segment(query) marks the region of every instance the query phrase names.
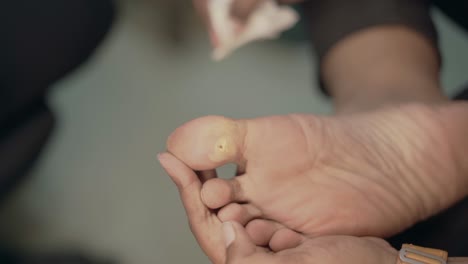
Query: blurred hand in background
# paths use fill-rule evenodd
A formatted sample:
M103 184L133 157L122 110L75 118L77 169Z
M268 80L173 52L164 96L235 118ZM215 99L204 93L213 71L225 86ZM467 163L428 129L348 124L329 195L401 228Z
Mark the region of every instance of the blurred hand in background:
M246 23L252 13L264 0L234 0L232 5L231 12L232 17L240 24ZM216 46L217 41L212 31L212 25L211 25L207 6L208 0L193 0L194 5L196 10L207 28L210 35L211 41L213 46ZM279 3L284 4L292 4L302 2L305 0L278 0Z

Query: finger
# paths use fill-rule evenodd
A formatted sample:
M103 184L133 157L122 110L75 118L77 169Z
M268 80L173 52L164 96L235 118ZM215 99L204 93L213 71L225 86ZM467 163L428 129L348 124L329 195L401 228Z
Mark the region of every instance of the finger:
M182 202L186 210L187 214L189 218L194 217L206 215L205 214L208 210L201 200L200 196L201 192L201 182L195 173L179 160L172 155L168 153L164 153L157 156L160 163L165 170L177 186Z
M191 168L195 170L210 170L229 163L235 163L239 165L245 165L246 159L245 155L246 149L245 142L247 126L246 121L229 119L224 117L214 116L208 116L191 121L176 129L169 137L167 143L168 150Z
M217 173L215 169L211 170L201 171L196 172L196 173L200 180L202 184L206 182L211 179L217 178Z
M248 20L250 16L256 9L260 4L264 2L264 0L237 0L233 2L231 9L231 16L241 23L246 23Z
M275 263L272 255L268 254L266 250L259 248L254 244L245 230L239 223L233 222L224 222L223 225L223 231L225 240L225 244L227 248L226 255L228 264L249 263L256 263L260 264Z
M248 223L246 227L246 230L249 235L254 243L258 246L268 246L274 234L279 230L284 228L284 226L276 222L268 220L260 219L255 219Z
M203 203L208 207L212 209L217 209L221 207L234 202L238 202L242 203L248 201L248 193L249 193L247 181L247 177L245 176L238 176L228 180L217 178L208 180L207 182L203 184L201 195Z
M223 222L237 222L244 226L249 222L256 218L263 216L261 212L258 208L251 204L245 204L231 203L221 209L218 213L218 218Z
M281 228L274 233L269 243L269 245L270 249L274 252L279 252L284 250L291 249L295 248L302 244L303 240L304 242L304 237L300 234L288 228Z
M183 163L172 155L168 153L158 155L159 162L175 183L177 187L183 204L187 214L191 229L201 247L211 260L215 263L224 263L225 259L225 252L222 245L223 239L219 233L221 228L221 223L202 202L200 197L202 183L195 173Z

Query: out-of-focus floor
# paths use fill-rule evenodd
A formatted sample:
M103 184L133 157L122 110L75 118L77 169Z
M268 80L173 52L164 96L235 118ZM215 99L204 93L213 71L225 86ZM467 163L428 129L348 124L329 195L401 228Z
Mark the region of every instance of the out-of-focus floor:
M238 118L297 112L328 113L331 105L319 95L316 88L315 67L307 44L259 43L243 49L226 61L216 64L210 61L208 44L199 27L191 28L185 41L178 46L165 40L163 24L171 23L165 20L168 13L147 1L122 0L120 17L108 38L92 59L81 69L57 84L50 100L58 116L59 124L50 143L28 181L13 195L8 203L0 212L0 238L18 246L39 250L48 250L77 248L102 256L112 256L125 264L176 263L208 263L191 234L175 188L156 161L156 154L165 150L165 139L174 128L188 120L205 115L225 115ZM468 79L468 38L439 14L435 15L441 32L443 53L445 58L443 81L451 95ZM233 167L226 167L224 174L231 172ZM188 18L188 24L192 25L193 18Z

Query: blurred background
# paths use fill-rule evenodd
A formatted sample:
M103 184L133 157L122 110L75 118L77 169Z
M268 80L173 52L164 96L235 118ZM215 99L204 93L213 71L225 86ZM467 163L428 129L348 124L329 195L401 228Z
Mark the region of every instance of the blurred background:
M224 115L236 118L243 118L297 112L327 113L331 111L330 102L318 92L314 60L310 44L296 37L270 42L257 43L242 49L223 62L215 63L210 60L210 47L202 26L192 10L189 0L118 0L117 13L111 30L92 57L84 65L56 83L48 99L57 119L57 126L45 149L25 180L0 205L0 244L20 250L38 253L46 253L72 250L125 264L176 263L208 263L189 231L186 218L175 188L156 161L156 154L165 150L165 140L171 131L188 120L206 115ZM441 37L441 45L444 58L443 82L449 94L454 94L468 81L468 37L439 12L433 11ZM233 168L228 166L221 172L225 175L232 173Z

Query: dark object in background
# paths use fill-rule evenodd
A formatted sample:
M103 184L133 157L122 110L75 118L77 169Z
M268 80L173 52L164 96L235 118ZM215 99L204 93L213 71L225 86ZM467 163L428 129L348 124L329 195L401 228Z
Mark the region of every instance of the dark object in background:
M435 6L436 6L444 13L455 22L468 32L468 1L462 0L432 0Z
M0 2L0 203L7 193L27 172L32 165L51 132L54 124L53 115L47 106L45 97L52 84L80 65L88 58L103 39L110 28L114 17L114 8L112 0L12 0Z
M465 89L459 94L455 97L455 100L468 100L468 83L466 86L465 84ZM468 31L468 28L467 29Z
M0 207L8 194L27 173L40 153L54 126L54 118L46 102L46 97L51 85L79 66L89 57L104 38L111 27L114 16L114 7L111 0L10 0L0 2ZM62 255L40 256L25 255L0 247L0 264L106 264L110 262L96 262L79 255Z
M468 217L468 198L465 199L441 213L423 222L417 224L408 230L403 232L400 234L395 236L389 240L393 247L398 248L404 243L410 243L427 247L436 248L440 248L448 251L451 256L468 256L468 248L467 244L468 238L468 227L467 223ZM454 100L468 100L468 84L463 91L454 98Z
M439 214L425 221L420 223L392 238L388 240L392 246L398 249L404 243L408 243L447 250L451 256L467 256L468 252L467 246L468 232L467 222L468 216L468 198L458 203L458 204ZM468 100L467 96L464 100Z
M116 263L109 260L97 260L84 256L80 254L70 254L48 255L42 255L38 256L34 255L22 255L18 254L13 251L1 250L0 248L0 263L5 264L112 264Z

